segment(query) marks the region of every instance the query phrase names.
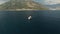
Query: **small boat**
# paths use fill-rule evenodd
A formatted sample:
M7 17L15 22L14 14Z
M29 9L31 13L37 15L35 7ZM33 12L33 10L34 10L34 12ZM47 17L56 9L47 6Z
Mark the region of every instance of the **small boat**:
M31 16L29 16L28 19L29 20L33 17Z

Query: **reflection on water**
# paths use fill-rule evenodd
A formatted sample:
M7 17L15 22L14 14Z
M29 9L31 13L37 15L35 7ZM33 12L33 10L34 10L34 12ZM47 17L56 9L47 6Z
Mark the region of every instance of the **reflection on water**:
M10 12L6 11L0 11L0 34L60 34L60 12L58 11L21 11L19 12L13 11L14 12L10 11L12 12L8 11ZM31 14L32 18L31 20L28 20L28 18Z

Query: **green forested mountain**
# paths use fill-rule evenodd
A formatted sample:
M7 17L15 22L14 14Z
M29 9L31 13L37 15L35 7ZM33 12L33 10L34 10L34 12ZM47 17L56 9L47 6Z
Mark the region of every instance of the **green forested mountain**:
M5 2L5 3L0 5L0 9L2 10L3 9L34 9L45 10L49 10L47 8L43 6L43 5L31 0L11 0L7 2Z

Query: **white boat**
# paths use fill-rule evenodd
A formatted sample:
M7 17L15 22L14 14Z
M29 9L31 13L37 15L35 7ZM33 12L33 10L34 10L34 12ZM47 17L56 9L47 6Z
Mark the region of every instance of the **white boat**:
M31 16L29 16L28 19L29 20L33 17Z

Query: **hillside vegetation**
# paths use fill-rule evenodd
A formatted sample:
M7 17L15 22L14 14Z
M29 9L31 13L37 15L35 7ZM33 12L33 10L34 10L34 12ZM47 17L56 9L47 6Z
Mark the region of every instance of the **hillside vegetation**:
M43 5L31 0L11 0L7 2L5 2L5 3L0 5L0 9L2 10L9 9L32 9L43 10L47 10L49 9L43 6Z

